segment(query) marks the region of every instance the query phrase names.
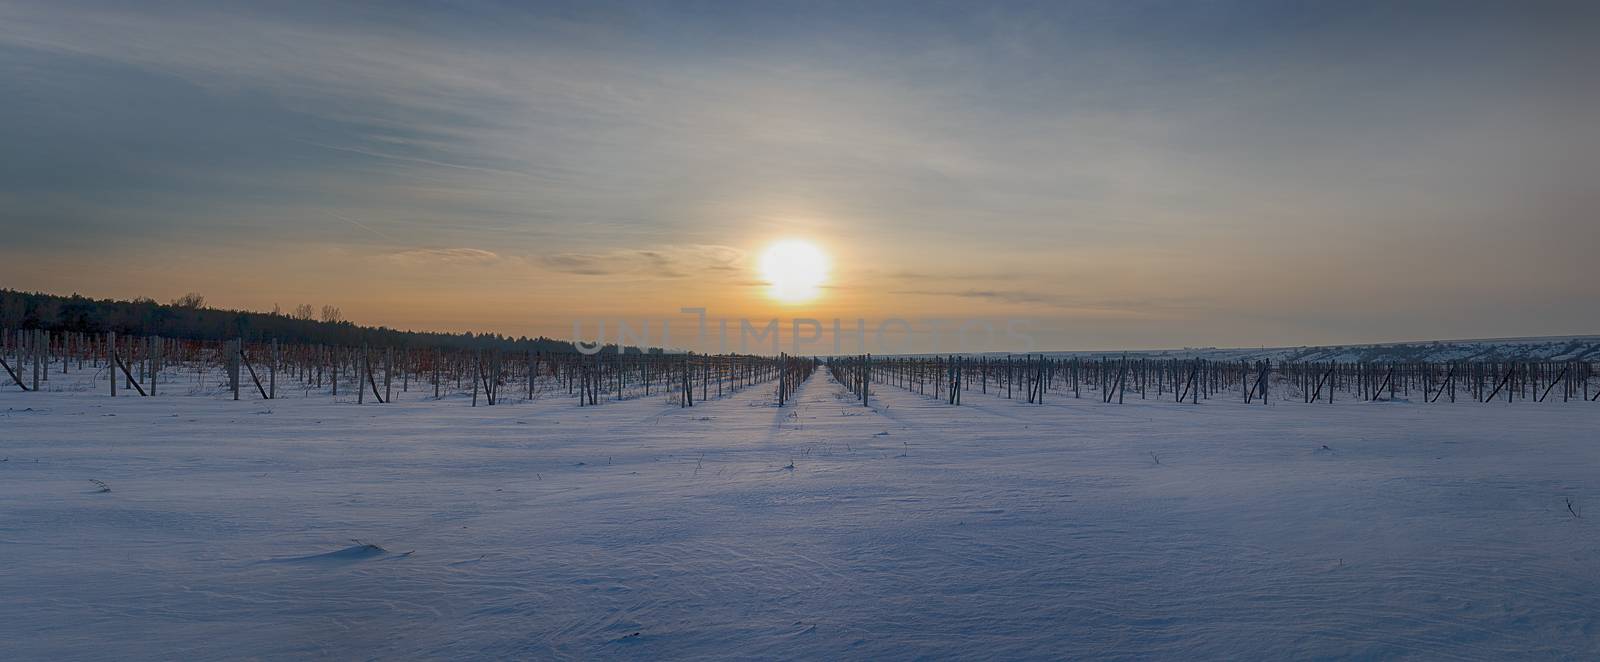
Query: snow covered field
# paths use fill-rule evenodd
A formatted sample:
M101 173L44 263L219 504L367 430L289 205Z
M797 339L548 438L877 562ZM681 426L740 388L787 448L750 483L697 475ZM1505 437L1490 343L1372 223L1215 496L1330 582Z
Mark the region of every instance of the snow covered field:
M473 408L458 398L359 406L316 397L236 402L210 397L109 398L94 392L1 393L0 407L0 659L400 658L805 658L816 659L1145 657L1247 659L1331 656L1435 659L1590 658L1600 657L1600 404L1273 403L1132 401L1120 406L1056 396L1040 407L971 392L959 408L882 385L866 410L819 370L788 408L774 408L766 386L684 410L654 397L581 409L565 397Z

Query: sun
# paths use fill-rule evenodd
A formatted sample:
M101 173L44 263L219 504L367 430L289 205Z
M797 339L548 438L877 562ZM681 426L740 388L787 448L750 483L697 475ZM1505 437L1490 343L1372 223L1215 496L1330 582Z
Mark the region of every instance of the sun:
M786 239L770 245L761 256L760 265L762 275L770 287L769 294L773 299L785 303L800 303L816 298L827 278L829 267L828 257L819 247L807 241L795 239Z

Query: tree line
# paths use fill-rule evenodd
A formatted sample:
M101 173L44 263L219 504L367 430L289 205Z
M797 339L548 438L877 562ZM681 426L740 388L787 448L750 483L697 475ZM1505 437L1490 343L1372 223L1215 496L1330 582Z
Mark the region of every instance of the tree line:
M309 304L300 304L290 311L258 312L207 307L203 296L194 292L164 304L146 297L131 300L95 299L75 294L68 296L0 289L0 329L41 329L54 332L107 333L212 341L238 339L253 342L275 339L281 342L351 346L362 345L457 349L490 349L555 353L577 351L571 342L546 338L511 337L492 333L448 333L399 330L381 326L361 326L344 319L338 307L324 305L319 311ZM608 345L603 351L615 353L616 348Z

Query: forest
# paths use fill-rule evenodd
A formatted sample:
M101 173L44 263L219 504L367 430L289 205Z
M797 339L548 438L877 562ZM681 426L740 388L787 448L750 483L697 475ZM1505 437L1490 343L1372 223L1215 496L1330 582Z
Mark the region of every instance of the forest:
M0 328L89 333L115 332L121 335L137 335L194 340L223 340L241 338L248 342L276 339L282 342L354 346L363 344L425 348L492 349L555 353L576 351L570 342L545 338L511 337L493 333L448 333L399 330L381 326L362 326L344 319L338 307L324 306L319 310L306 303L287 311L262 312L209 308L201 294L191 293L164 304L146 297L132 300L96 299L74 294L68 296L0 289ZM614 353L615 346L604 349Z

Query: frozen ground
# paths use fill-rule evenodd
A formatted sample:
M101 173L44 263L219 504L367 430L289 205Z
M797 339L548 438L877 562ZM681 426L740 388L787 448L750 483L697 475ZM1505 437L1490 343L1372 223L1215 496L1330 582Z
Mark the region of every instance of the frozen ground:
M871 411L844 400L842 389L820 370L788 409L770 407L767 386L681 410L657 397L580 409L564 397L472 409L461 399L360 406L315 398L235 402L207 397L110 398L91 392L0 393L0 659L401 658L734 658L889 659L918 657L1274 659L1323 656L1437 659L1594 658L1600 655L1600 404L1274 404L1131 402L1121 406L1057 397L1040 407L971 392L959 408L883 386Z

